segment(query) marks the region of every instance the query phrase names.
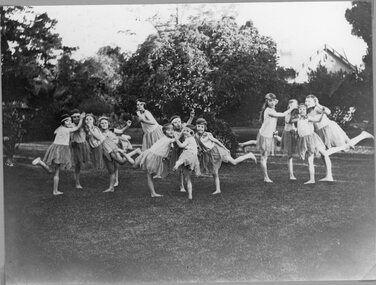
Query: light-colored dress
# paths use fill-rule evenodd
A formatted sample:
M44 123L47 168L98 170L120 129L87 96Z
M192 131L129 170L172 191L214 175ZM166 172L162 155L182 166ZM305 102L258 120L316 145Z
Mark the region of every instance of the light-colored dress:
M275 139L273 135L276 130L277 123L277 119L276 117L272 117L271 115L277 113L274 109L267 107L264 111L263 118L263 122L261 127L258 133L256 141L256 146L258 150L266 155L274 155L275 145Z
M143 113L139 112L139 116L143 119L145 119L155 124L152 125L141 122L141 126L144 132L142 146L142 151L144 151L149 148L157 141L164 136L162 129L162 128L157 122L151 113L147 110L146 109Z
M167 159L174 139L168 137L164 135L164 136L160 139L148 149L142 152L135 160L134 167L137 167L147 171L150 174L155 174L163 178L167 176L169 172L169 167Z
M182 166L183 166L194 172L198 177L201 173L200 172L200 166L198 158L198 146L196 140L193 136L186 138L183 142L188 144L183 148L183 149L182 153L180 155L178 160L182 161L183 162Z
M329 119L325 113L322 119L320 122L314 123L315 130L322 140L327 148L334 147L338 147L346 145L350 140L346 133L343 130L335 121ZM317 116L321 115L321 110L319 111L315 107L310 113L310 115Z
M70 129L63 126L59 126L55 131L55 138L53 144L49 146L44 156L43 161L49 166L59 165L60 169L68 169L72 167L72 161L71 150L69 145L70 141Z
M200 136L196 133L195 137L198 143L198 145L201 150L199 157L200 167L201 172L204 173L212 174L217 172L221 166L223 162L227 163L231 155L229 151L218 145L211 140L214 139L213 135L209 132L205 132Z
M314 132L314 124L309 121L308 117L303 118L299 118L297 125L297 130L299 137L297 145L297 150L300 157L304 160L307 153L309 155L315 154L313 155L319 155L319 150L325 150L325 146L323 142L319 136Z

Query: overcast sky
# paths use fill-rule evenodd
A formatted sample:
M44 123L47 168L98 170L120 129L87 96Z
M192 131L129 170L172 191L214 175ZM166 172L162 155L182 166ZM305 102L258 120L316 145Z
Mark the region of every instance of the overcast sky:
M190 8L186 5L179 8L179 14L182 20L199 10L215 9L219 11L217 17L224 13L236 16L237 23L242 24L251 19L261 34L272 37L276 41L280 58L279 65L287 67L292 67L299 70L299 66L320 48L327 44L346 56L351 63L358 66L362 65L362 57L366 51L366 44L361 39L351 35L351 27L344 17L345 10L351 7L351 2L292 2L221 4L210 3L205 6L198 4L189 4ZM135 51L138 45L151 33L156 32L147 19L157 13L162 17L166 17L176 10L177 4L153 5L103 5L73 6L44 6L34 7L37 12L47 12L50 17L59 20L55 30L61 35L64 45L79 47L79 51L75 53L75 58L79 59L93 55L101 47L105 45L118 45L125 51Z

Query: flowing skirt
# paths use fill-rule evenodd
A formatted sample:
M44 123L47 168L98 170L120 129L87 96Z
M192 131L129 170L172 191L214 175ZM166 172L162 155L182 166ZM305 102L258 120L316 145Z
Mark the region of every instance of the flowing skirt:
M323 142L319 136L315 133L312 133L312 134L302 137L301 136L298 140L297 148L299 156L304 160L307 153L309 155L315 154L313 155L320 155L319 151L321 150L325 150L325 146Z
M322 140L327 148L334 147L338 147L346 145L350 140L346 133L343 130L335 121L330 121L330 123L326 126L316 131L319 136Z
M283 153L289 157L292 157L293 155L297 154L297 135L296 131L292 130L293 131L283 131L281 141L281 149Z
M147 171L150 174L155 174L163 178L164 178L168 175L169 171L169 166L167 158L154 153L149 150L147 150L143 152L135 159L135 162L134 167L140 168Z
M274 155L275 145L275 138L273 137L270 138L262 136L260 133L258 133L256 141L256 148L259 150L261 154L265 154L266 156L270 155Z
M197 175L195 176L200 176L201 174L200 169L200 165L199 160L197 155L190 151L185 151L184 149L179 158L179 160L183 162L183 166L192 171Z
M143 138L142 147L142 151L144 151L148 149L156 142L161 138L164 136L162 129L162 127L158 125L152 132L148 133L144 133Z
M43 161L49 166L59 165L60 169L70 169L72 166L72 159L70 147L71 146L65 145L51 144L53 145L50 145L45 154Z

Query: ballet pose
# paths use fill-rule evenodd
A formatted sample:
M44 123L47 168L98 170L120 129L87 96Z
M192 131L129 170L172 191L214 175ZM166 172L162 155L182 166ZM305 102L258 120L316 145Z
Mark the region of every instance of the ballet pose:
M310 178L305 184L311 184L315 183L315 179L314 158L315 154L320 154L324 158L326 169L326 176L319 181L333 181L332 170L332 166L331 161L327 152L324 144L320 137L314 132L314 123L319 123L324 116L324 111L319 118L315 117L307 116L307 106L304 104L299 104L299 116L291 121L293 122L297 122L297 130L299 137L297 145L297 150L300 157L304 160L307 154L309 170L309 174Z
M164 134L165 135L161 138L148 149L141 153L141 155L136 158L134 166L142 169L146 171L148 187L151 195L151 197L161 197L161 194L156 193L153 181L153 175L161 178L165 178L169 172L169 163L167 159L169 154L172 143L176 141L173 134L173 128L171 124L165 124L162 129Z
M80 119L77 126L73 126L70 115L66 114L61 117L61 125L55 131L55 138L53 144L49 146L42 161L40 157L33 160L32 163L33 165L37 165L41 167L49 173L54 173L53 180L53 195L60 195L64 193L58 190L59 182L59 174L61 169L70 169L72 166L72 159L70 145L70 134L80 129L85 113L80 114Z
M257 160L252 151L235 159L231 155L229 150L217 139L209 132L206 131L207 127L207 122L204 118L200 118L196 120L196 129L197 131L195 135L196 140L201 151L200 160L200 168L203 173L208 173L212 174L214 179L215 185L215 191L211 194L217 194L221 193L219 174L218 173L221 166L222 162L231 164L236 165L248 159L253 159L256 164Z

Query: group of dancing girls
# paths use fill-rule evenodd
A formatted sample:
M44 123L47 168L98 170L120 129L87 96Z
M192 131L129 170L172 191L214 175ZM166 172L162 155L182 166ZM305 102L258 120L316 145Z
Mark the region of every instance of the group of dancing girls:
M288 109L284 112L277 112L274 107L278 104L278 100L272 92L265 95L265 102L263 106L260 118L262 125L258 133L256 141L252 140L238 144L241 146L256 145L261 154L261 166L264 178L264 182L269 183L273 182L268 175L267 164L268 155L274 155L276 141L280 141L282 151L288 158L288 167L290 180L296 180L293 170L293 157L297 156L304 160L307 156L309 172L309 180L304 184L311 184L315 183L314 157L317 155L322 157L324 161L326 170L326 176L319 181L326 181L333 182L332 167L330 155L342 151L346 151L352 148L362 140L374 137L367 132L363 131L351 140L343 130L336 122L329 119L330 109L319 104L318 98L313 95L306 96L305 103L298 104L298 101L294 99L289 100L288 105ZM282 137L278 137L278 132L276 131L277 121L281 117L286 118Z
M192 200L192 173L199 177L202 173L213 175L215 190L212 194L221 194L219 170L223 162L236 165L248 159L257 160L252 151L234 159L227 148L207 130L207 121L203 118L198 118L192 126L195 114L193 110L187 123L182 123L180 116L173 116L167 124L161 126L149 111L145 109L145 100L138 98L136 113L144 133L142 144L142 149L134 149L129 141L130 137L124 134L132 122L128 121L123 125L111 131L108 117L102 116L96 121L94 115L82 113L76 109L72 111L70 115L62 115L61 124L55 131L55 139L53 143L48 149L43 159L37 158L31 163L42 167L49 173L53 173L53 195L60 195L64 193L58 190L60 170L74 167L75 189L82 189L80 182L80 173L83 165L91 163L94 168L101 169L103 165L107 168L109 176L109 187L103 192L114 192L115 187L119 185L118 178L118 166L128 162L136 168L141 168L146 172L148 188L152 197L162 197L154 189L154 179L158 178L163 179L172 171L179 171L180 192L188 192L188 199ZM298 154L303 160L307 154L310 178L306 183L315 183L314 168L313 162L315 154L319 154L324 158L326 169L326 175L321 181L333 181L331 166L330 154L351 148L360 141L367 138L374 138L370 133L363 132L358 136L350 140L341 128L326 116L331 113L329 109L320 105L317 98L313 95L308 95L304 104L300 104L294 99L290 100L288 110L282 113L275 110L278 100L274 94L268 93L265 97L265 101L261 114L262 125L257 136L257 141L253 140L238 144L243 147L255 143L261 154L261 166L265 182L271 183L267 170L267 157L274 154L276 140L280 141L283 152L288 156L288 167L291 181L296 179L293 172L293 156ZM280 116L285 118L285 125L281 139L276 133L277 120ZM293 114L297 108L299 113Z

